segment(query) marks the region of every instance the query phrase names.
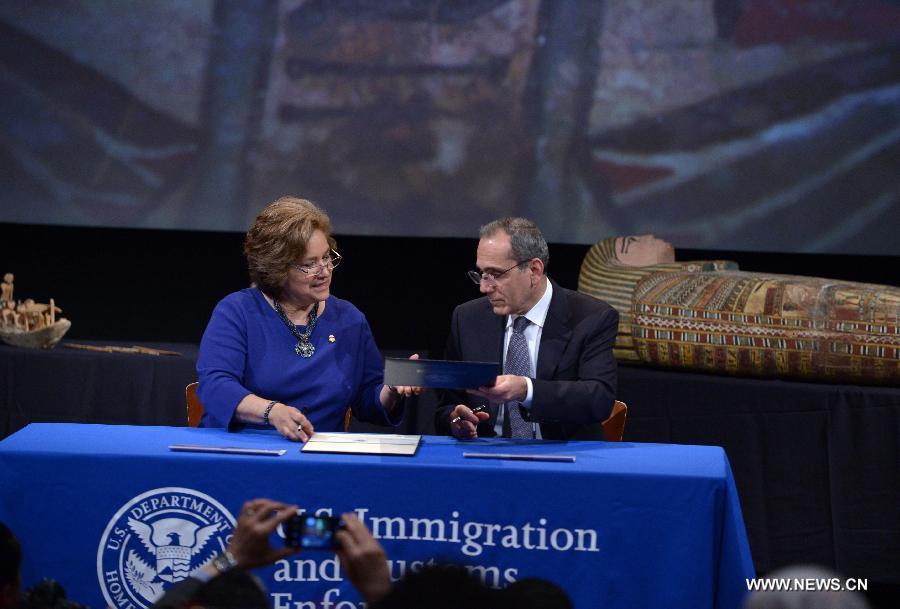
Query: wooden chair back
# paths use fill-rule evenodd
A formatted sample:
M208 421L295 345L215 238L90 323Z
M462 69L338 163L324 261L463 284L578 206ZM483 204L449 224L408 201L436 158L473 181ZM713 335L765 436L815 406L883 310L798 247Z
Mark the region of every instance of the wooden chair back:
M189 427L198 427L205 410L197 394L197 390L199 383L195 381L187 385L185 389L187 412L187 419Z
M627 416L627 406L623 401L616 400L609 418L602 422L603 427L606 440L618 442L622 441L624 433L624 429Z
M344 431L347 432L349 431L351 421L352 413L352 409L348 407L345 413L344 420Z

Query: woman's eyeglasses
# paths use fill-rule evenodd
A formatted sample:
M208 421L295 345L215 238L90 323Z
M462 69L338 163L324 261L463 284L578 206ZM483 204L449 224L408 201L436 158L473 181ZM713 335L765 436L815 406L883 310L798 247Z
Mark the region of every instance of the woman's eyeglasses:
M332 270L340 265L343 257L339 253L332 249L329 253L324 256L321 262L317 263L297 265L290 265L294 268L308 275L318 275L327 270Z

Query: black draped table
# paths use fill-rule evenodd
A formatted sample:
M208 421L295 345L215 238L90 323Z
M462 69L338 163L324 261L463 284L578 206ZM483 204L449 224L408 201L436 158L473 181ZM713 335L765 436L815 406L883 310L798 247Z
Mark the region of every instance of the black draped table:
M51 350L29 349L0 344L0 439L30 423L39 422L64 422L186 426L185 386L196 379L197 345L174 343L87 341L64 341ZM181 355L151 355L128 353L91 351L64 347L69 342L99 346L110 345L125 347L136 345L179 352Z
M29 349L0 344L0 440L30 423L59 422L178 426L187 425L185 385L197 380L196 365L198 344L179 343L65 340L51 350ZM433 395L428 394L409 401L404 423L398 428L351 422L351 430L409 433L433 433L433 414L436 404ZM100 352L65 347L66 343L124 347L135 345L177 352L181 355L151 355L115 352ZM409 353L385 351L385 357L404 357Z
M828 564L848 576L866 577L876 582L900 584L900 450L900 387L870 387L744 378L620 366L618 396L630 406L625 441L715 445L724 447L731 463L742 505L753 557L758 572L764 573L784 565L800 563Z

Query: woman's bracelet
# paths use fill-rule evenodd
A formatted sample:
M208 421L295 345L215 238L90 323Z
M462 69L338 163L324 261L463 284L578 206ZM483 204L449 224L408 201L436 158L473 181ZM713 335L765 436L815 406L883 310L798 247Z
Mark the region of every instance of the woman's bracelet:
M269 415L273 407L278 403L277 400L271 400L268 404L263 414L262 418L264 426L270 426Z

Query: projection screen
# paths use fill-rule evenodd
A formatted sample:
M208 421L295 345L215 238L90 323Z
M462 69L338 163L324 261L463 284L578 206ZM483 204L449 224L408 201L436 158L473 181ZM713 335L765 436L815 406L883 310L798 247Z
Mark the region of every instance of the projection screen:
M4 174L0 222L243 231L265 204L286 193L312 199L329 211L338 234L475 236L479 224L502 215L524 215L538 221L551 242L590 243L609 235L654 233L684 248L896 255L900 204L900 2L887 0L582 0L560 1L516 0L171 0L114 2L6 0L0 4L0 152Z

